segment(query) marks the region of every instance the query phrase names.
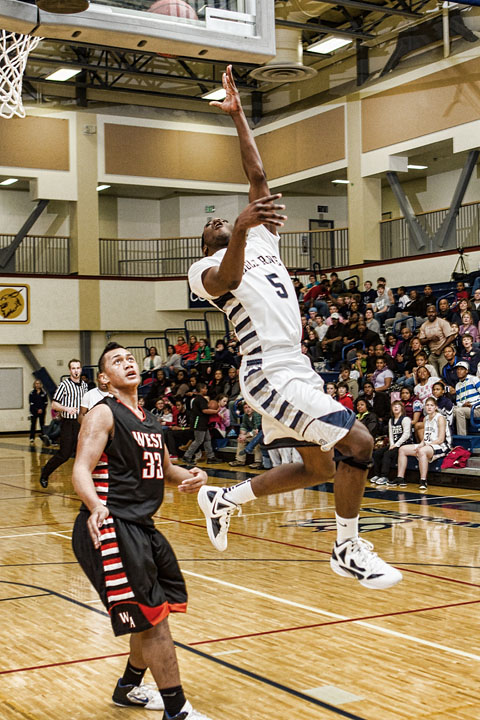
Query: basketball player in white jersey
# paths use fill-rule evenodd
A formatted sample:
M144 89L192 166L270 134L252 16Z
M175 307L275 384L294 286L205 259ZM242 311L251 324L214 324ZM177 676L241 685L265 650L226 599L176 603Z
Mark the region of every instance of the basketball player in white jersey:
M250 184L249 203L232 226L224 219L214 218L205 225L202 238L205 257L190 267L189 280L192 291L223 311L233 324L241 347L242 360L240 375L242 395L246 402L261 414L265 443L273 447L296 446L304 462L279 466L230 488L203 487L199 493L199 504L206 517L210 540L217 549L225 550L230 516L244 503L261 496L314 485L335 477L337 536L331 559L331 568L339 575L358 579L363 586L378 589L390 587L402 579L401 573L378 558L370 543L358 537L358 516L374 442L365 427L355 420L354 414L323 392L323 382L300 350L301 324L296 294L288 272L280 259L278 228L284 224L283 206L275 202L282 196L270 194L260 156L242 108L230 65L222 77L226 95L224 102L211 102L231 116L237 129L243 166ZM335 473L333 446L343 455Z

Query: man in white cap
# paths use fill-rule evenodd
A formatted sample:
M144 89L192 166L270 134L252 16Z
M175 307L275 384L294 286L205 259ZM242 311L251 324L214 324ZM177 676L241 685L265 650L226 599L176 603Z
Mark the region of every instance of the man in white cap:
M474 418L480 417L480 378L469 374L469 364L465 361L460 361L455 365L458 381L455 387L456 401L456 405L454 409L454 415L458 435L467 435L467 421L471 416L472 407L475 407L474 412Z

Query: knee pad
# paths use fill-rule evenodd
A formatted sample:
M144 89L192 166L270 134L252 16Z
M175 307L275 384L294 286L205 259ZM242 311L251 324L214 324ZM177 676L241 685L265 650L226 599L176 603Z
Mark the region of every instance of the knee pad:
M367 471L373 466L373 462L371 458L368 460L359 460L351 456L340 455L337 460L357 469Z

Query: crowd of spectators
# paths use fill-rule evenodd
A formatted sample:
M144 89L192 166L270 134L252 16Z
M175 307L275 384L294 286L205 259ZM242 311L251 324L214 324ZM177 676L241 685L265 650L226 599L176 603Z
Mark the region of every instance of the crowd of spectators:
M402 286L393 289L388 286L384 277L377 278L376 284L365 280L362 291L351 279L347 287L334 271L329 277L311 275L305 287L298 278L294 282L302 318L302 348L316 371L335 373L337 381L327 383L326 390L345 406L353 410L375 439L375 465L372 482L381 485L403 485L408 456L415 455L419 465L421 487L425 490L428 464L450 452L453 433L464 436L476 430L476 419L480 417L480 289L470 291L463 282L457 282L455 291L437 300L430 284L425 286L422 293ZM396 477L391 476L398 462Z

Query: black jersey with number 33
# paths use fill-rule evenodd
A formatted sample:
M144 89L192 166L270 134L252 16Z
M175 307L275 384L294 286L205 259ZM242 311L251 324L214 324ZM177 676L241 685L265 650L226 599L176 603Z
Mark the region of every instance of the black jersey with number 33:
M104 453L108 461L100 475L94 473L95 485L101 484L102 494L106 495L106 504L112 516L120 518L144 525L153 525L152 517L162 503L164 491L164 440L160 424L152 414L142 409L143 419L139 418L130 408L114 398L106 397L102 402L111 409L114 419L113 437L106 446Z

